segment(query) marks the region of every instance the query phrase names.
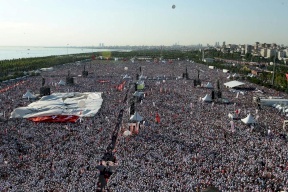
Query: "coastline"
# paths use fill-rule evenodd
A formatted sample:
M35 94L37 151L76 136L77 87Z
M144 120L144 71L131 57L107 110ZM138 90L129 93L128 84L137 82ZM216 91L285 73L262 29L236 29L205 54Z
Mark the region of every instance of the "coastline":
M64 46L59 47L55 46L51 47L47 46L0 46L0 61L7 60L17 59L28 58L42 57L60 55L68 55L72 54L91 53L97 52L118 51L132 51L127 49L112 48L108 48L86 47L80 47L72 46L62 47Z

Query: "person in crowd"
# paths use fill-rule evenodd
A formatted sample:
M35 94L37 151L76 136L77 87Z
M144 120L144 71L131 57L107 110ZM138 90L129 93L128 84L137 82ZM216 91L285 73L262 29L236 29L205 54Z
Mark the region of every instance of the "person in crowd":
M131 62L127 61L103 61L95 60L87 70L89 73L87 78L78 76L84 66L71 64L57 66L54 71L42 72L41 76L28 77L16 85L17 81L0 86L6 88L0 95L0 110L8 122L0 121L0 191L96 191L100 185L103 191L200 191L211 185L222 191L287 191L288 181L288 152L287 138L283 132L282 125L285 116L278 113L277 109L263 106L256 113L257 105L253 104L254 91L248 91L236 98L236 94L226 88L221 89L223 96L236 105L230 105L217 102L207 103L200 100L207 94L211 94L211 90L193 85L193 79L198 79L198 71L204 71L199 74L201 82L209 82L216 86L217 77L222 82L227 81L226 75L219 70L210 70L207 66L185 61L175 61L171 63L156 64L152 62L140 61ZM8 119L11 113L15 108L29 105L34 100L22 99L22 95L29 89L33 93L38 93L41 86L41 77L46 78L46 86L51 86L51 93L64 92L103 92L103 102L100 110L94 117L83 118L81 122L73 123L35 123L26 119ZM123 82L124 71L133 78L140 66L147 77L143 91L145 95L140 102L135 102L135 110L144 118L145 124L141 124L138 135L124 136L123 132L127 129L130 116L129 109L130 105L128 101L133 97L134 87L126 83L123 90L119 91L115 87ZM113 161L117 162L116 171L109 171L109 181L106 170L111 168L111 163L102 162L102 158L113 139ZM56 84L67 75L68 69L71 76L77 77L73 86L60 86ZM257 121L252 130L239 119L247 117L248 113L254 116L258 115ZM116 138L114 131L118 120L118 113L125 108L122 119L122 124ZM244 82L249 86L253 86L265 91L265 96L272 96L276 94L273 90ZM238 118L233 121L233 132L228 114L240 109ZM186 70L189 74L189 79L178 78ZM286 93L280 93L280 96L287 97ZM159 76L166 77L164 82ZM98 184L99 177L103 182Z

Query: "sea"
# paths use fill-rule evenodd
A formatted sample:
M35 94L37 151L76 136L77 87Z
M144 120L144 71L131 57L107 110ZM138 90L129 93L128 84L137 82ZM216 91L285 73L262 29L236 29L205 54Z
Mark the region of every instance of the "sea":
M82 53L88 53L97 52L118 51L129 51L131 50L117 49L105 49L93 48L73 47L68 47L70 46L64 47L38 47L18 46L0 46L0 61L3 60L7 60L23 58L41 57L59 55L77 54Z

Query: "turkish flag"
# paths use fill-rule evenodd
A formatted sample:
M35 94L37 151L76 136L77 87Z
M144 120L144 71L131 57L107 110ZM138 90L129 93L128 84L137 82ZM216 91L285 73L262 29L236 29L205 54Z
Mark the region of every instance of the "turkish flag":
M156 113L155 121L159 124L160 122L160 117L158 113Z
M122 91L126 82L127 81L123 81L123 82L116 87L116 88L118 91Z
M241 110L239 109L238 109L234 112L237 114L239 114Z

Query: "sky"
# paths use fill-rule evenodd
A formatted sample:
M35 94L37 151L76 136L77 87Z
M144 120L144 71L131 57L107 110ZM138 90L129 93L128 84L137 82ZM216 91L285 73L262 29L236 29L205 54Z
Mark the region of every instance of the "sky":
M288 45L288 0L167 0L0 0L0 46L97 46L103 42L105 46L146 45L162 45L167 46L175 44L184 45L208 44L213 45L217 42L229 44L252 44L256 42L265 43L274 43ZM172 9L173 4L176 8Z

